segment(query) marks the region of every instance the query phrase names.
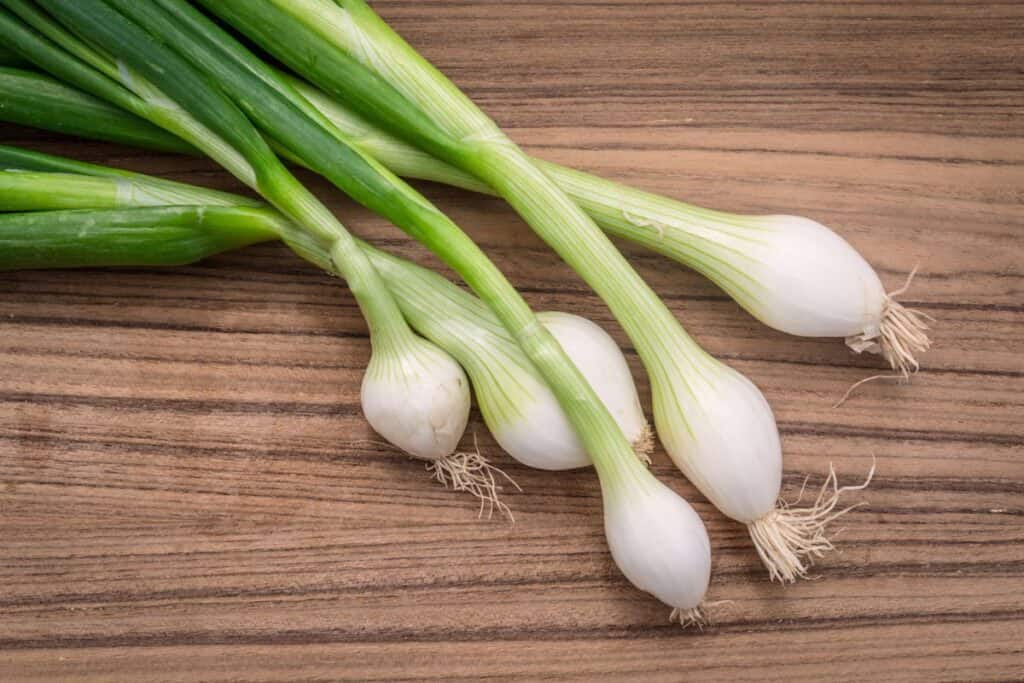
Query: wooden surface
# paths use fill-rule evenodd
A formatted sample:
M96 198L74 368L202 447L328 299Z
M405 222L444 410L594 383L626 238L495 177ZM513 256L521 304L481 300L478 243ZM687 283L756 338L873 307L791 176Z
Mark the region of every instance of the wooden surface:
M7 681L505 680L514 677L568 680L1011 680L1024 678L1024 345L1024 201L1024 5L1016 2L395 1L374 3L380 12L536 154L699 203L735 211L804 213L833 226L874 264L890 288L922 264L908 301L935 316L934 347L911 386L867 385L840 410L830 406L850 383L878 370L877 360L852 356L838 341L791 338L764 328L694 273L626 245L625 251L703 345L757 381L776 410L786 452L786 494L794 493L807 473L819 484L831 460L850 484L877 458L878 472L861 508L844 518L841 551L816 567L822 579L787 588L769 584L741 527L724 519L657 453L654 471L693 503L709 527L714 555L715 625L700 633L668 625L666 608L631 588L615 569L603 540L598 487L591 472L552 474L526 470L499 453L475 414L468 434L521 484L525 493L507 496L517 523L478 520L474 501L431 484L422 466L379 444L358 413L357 390L368 351L364 325L347 291L276 246L263 246L177 270L0 273L0 679ZM536 308L584 312L625 340L597 299L499 202L433 186L425 189L493 255ZM4 127L1 140L216 187L236 186L210 164ZM425 263L435 262L393 228L311 181L359 234ZM631 350L629 356L645 396L648 387Z

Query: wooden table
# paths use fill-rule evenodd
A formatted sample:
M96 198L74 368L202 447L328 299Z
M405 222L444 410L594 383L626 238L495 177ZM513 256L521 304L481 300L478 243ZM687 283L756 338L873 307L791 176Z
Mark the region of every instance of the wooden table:
M714 551L714 625L701 632L668 624L666 608L628 586L607 555L597 485L591 472L553 474L527 470L501 455L476 414L466 436L516 478L525 492L506 496L517 522L478 519L474 501L431 484L422 466L380 443L359 415L358 386L368 351L364 325L347 290L275 245L252 248L188 268L0 274L0 680L505 680L515 677L569 680L1004 680L1024 678L1024 345L1024 209L1024 5L1016 2L508 2L375 2L379 11L526 145L540 155L700 204L744 212L800 212L830 224L860 250L893 288L920 262L908 301L936 317L933 349L910 386L879 382L865 386L841 409L831 407L849 384L879 370L877 359L852 356L839 341L791 338L763 327L694 273L626 244L622 248L704 346L756 380L776 410L786 449L786 494L821 482L831 461L846 484L858 481L877 457L877 478L842 524L841 551L816 566L821 579L786 588L768 583L743 529L714 511L659 452L653 471L692 501L708 525ZM431 185L425 190L497 259L535 308L582 312L609 328L626 349L645 397L648 389L634 353L600 301L499 202ZM2 141L220 188L238 188L211 164L4 126ZM423 263L437 263L397 231L311 178L310 183L362 236Z

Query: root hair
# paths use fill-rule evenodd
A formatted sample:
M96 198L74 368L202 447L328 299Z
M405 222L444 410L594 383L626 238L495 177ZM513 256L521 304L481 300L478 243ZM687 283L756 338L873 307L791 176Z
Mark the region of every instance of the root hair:
M713 622L710 615L713 610L718 607L729 604L733 604L734 601L730 600L705 601L701 602L697 607L686 609L674 608L671 612L669 618L670 623L679 623L682 628L686 628L695 626L702 632L705 626L711 626Z
M480 453L474 435L474 452L457 452L436 460L426 463L426 470L432 474L432 478L443 486L454 491L467 492L479 500L480 505L478 518L483 518L485 513L490 520L496 510L514 523L514 517L510 508L499 496L504 488L503 480L521 492L519 485L505 472L492 464Z
M907 379L921 368L916 357L927 351L932 345L927 333L929 328L926 321L934 320L931 316L919 310L905 307L895 299L908 290L919 268L915 265L903 286L887 294L877 336L869 337L863 334L848 337L846 341L848 346L858 353L865 351L880 354L903 379Z
M832 407L834 409L841 407L861 385L880 380L896 380L898 383L904 381L904 376L900 374L881 374L867 377L852 384L843 395Z
M855 508L866 504L862 502L837 510L841 495L849 491L862 490L868 486L875 472L875 463L871 468L864 482L860 485L840 487L834 467L830 463L828 475L812 505L804 508L797 508L806 487L806 480L796 501L789 503L781 499L777 507L763 517L747 525L761 560L768 569L771 580L786 583L795 582L798 578L806 579L814 560L823 557L825 553L834 549L834 545L826 534L827 526L833 521Z
M681 628L686 629L694 626L703 631L704 626L711 624L706 609L706 604L703 602L697 606L689 609L673 608L669 616L669 623L679 623Z

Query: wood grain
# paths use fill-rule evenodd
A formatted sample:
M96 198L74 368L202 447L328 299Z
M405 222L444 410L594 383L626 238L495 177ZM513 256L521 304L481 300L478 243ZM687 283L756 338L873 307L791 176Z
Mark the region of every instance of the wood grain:
M934 349L910 386L878 383L864 387L840 410L830 406L850 383L878 369L877 360L850 355L839 342L786 337L754 322L714 287L666 260L623 245L633 261L703 345L757 381L776 410L786 449L786 494L822 480L830 462L852 483L877 459L878 476L843 525L841 551L819 564L820 580L785 588L768 584L742 528L717 514L659 452L654 471L693 503L709 526L714 554L715 625L700 632L669 626L666 609L629 587L614 568L602 536L599 492L591 472L552 474L526 470L499 453L477 416L469 426L483 450L515 476L525 492L508 496L517 523L479 520L473 501L430 484L422 466L379 444L358 413L358 384L368 351L364 325L347 291L275 246L261 246L184 269L0 274L0 679L5 681L632 680L1024 680L1024 268L1024 5L1018 2L757 2L396 0L374 2L380 12L536 154L705 205L738 211L804 213L833 226L869 259L893 288L920 262L910 301L937 318ZM493 255L536 308L581 311L606 326L626 348L645 396L648 389L634 354L600 302L500 202L430 185L425 190ZM237 186L208 163L3 127L1 141L222 188ZM310 183L362 236L424 263L437 263L394 229L311 178Z

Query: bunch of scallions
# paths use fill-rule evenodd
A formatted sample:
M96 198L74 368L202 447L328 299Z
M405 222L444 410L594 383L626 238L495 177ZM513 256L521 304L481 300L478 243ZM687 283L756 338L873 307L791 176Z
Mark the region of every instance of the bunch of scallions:
M607 536L615 562L633 583L670 605L681 623L699 619L710 570L709 544L703 526L687 503L651 475L633 452L646 429L628 370L612 340L592 323L562 314L534 315L498 270L457 225L397 176L434 180L500 196L602 297L633 343L651 380L656 431L672 460L722 513L745 524L772 578L788 582L807 575L811 560L831 547L824 528L836 515L840 489L832 475L811 507L780 504L781 446L771 409L754 384L701 349L606 237L605 232L640 243L705 274L761 321L791 334L844 337L855 351L879 351L901 376L913 371L928 342L922 317L887 296L876 273L842 238L813 220L790 216L740 216L698 208L529 157L462 93L397 35L361 0L200 0L210 16L183 0L0 0L0 34L21 63L48 74L0 69L0 118L70 133L211 157L269 203L16 150L4 150L0 194L6 214L0 230L1 268L188 263L218 251L280 238L301 256L345 279L367 320L374 352L363 383L363 408L372 426L396 446L435 464L435 476L494 501L495 473L480 458L454 452L467 420L469 375L486 421L501 446L525 464L556 470L593 463L602 485ZM427 246L468 283L476 298L437 275L357 241L288 171L281 158L311 169ZM295 72L287 75L268 65L214 22L223 20Z

